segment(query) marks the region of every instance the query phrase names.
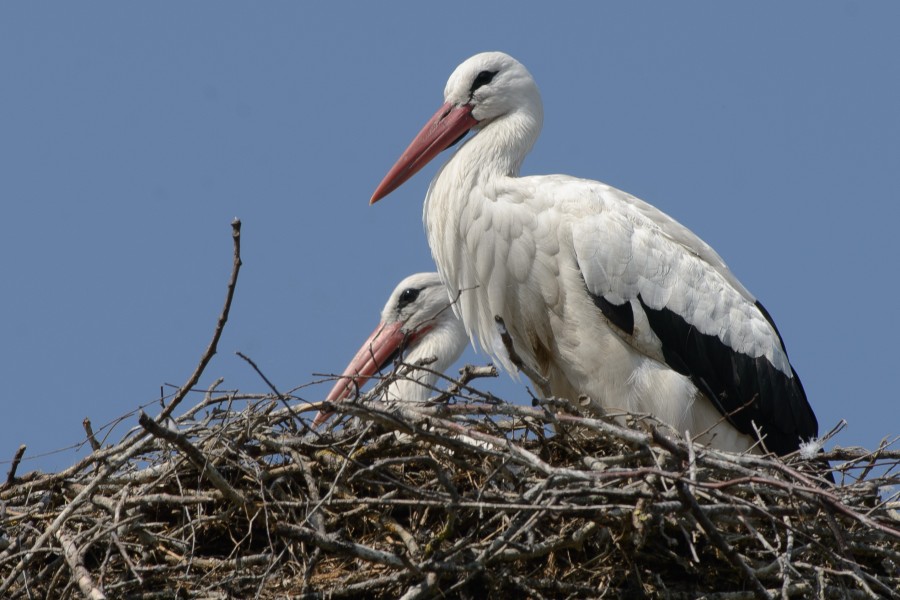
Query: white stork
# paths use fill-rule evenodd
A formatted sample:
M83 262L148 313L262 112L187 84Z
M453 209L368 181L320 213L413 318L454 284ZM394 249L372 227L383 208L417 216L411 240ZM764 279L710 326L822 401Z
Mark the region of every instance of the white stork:
M719 448L740 452L757 445L760 432L766 449L783 455L797 449L801 441L816 437L818 424L771 317L710 246L668 215L635 197L600 182L561 175L519 177L520 165L539 135L543 116L542 101L535 81L523 65L503 52L488 52L467 59L449 77L442 104L373 193L372 204L398 187L438 154L459 141L471 130L475 132L439 170L425 197L424 220L429 244L442 278L468 332L496 360L510 367L498 340L495 316L502 317L519 358L548 381L550 394L575 400L586 394L598 408L650 413L677 430Z
M439 374L450 367L459 357L468 341L465 330L451 308L451 300L437 273L416 273L403 279L393 291L381 313L381 322L359 349L327 397L328 402L338 402L356 393L370 377L390 364L401 354L407 364L414 365L421 360L436 359L423 369L414 369L393 381L384 392L384 399L408 402L425 402L431 394ZM321 410L313 420L313 427L317 427L331 415Z

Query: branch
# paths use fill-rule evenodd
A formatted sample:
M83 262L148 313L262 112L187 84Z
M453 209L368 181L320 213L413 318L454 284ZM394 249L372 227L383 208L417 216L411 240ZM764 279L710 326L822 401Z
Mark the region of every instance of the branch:
M82 424L87 436L87 439L93 451L97 451L101 449L101 445L97 440L94 433L90 419L88 417L84 417Z
M515 349L513 341L502 317L495 314L494 319L497 325L498 332L510 359L517 368L528 376L539 390L543 397L547 397L551 395L549 381L523 361Z
M17 450L12 461L4 487L12 485L15 482L17 470L26 450L26 445L22 444Z
M676 488L685 506L695 518L701 527L716 547L725 555L729 562L741 572L745 580L751 587L755 597L761 600L771 600L771 596L740 555L724 538L709 518L703 511L695 498L691 493L686 483L679 480L676 484Z
M105 594L98 588L94 584L88 571L83 562L83 551L78 550L73 540L60 530L56 532L56 537L61 544L66 561L80 590L87 600L106 600Z
M241 265L240 246L241 220L236 219L232 222L233 254L233 263L231 275L228 283L225 303L217 322L216 328L212 339L195 370L186 383L180 388L173 399L157 418L157 422L162 422L170 416L174 410L198 382L204 370L217 351L217 346L228 318Z
M369 562L377 563L399 568L405 568L405 562L397 555L373 549L363 545L339 539L332 535L323 535L310 528L283 523L276 523L275 528L275 533L282 536L298 539L306 543L318 546L324 550L351 556Z
M229 484L221 474L202 452L193 445L185 435L162 426L142 412L139 418L139 424L155 437L168 441L182 451L195 467L201 470L211 483L230 501L238 508L250 512L251 507L243 496Z

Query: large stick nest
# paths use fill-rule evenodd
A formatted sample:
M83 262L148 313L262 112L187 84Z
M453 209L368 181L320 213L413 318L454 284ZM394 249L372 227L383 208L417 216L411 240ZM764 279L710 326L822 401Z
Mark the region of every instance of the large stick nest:
M829 598L886 597L900 590L900 521L886 500L888 487L897 485L897 451L833 450L844 485L833 487L803 461L716 452L675 439L645 418L625 427L616 421L555 412L543 404L526 407L486 401L463 384L451 397L431 406L393 407L364 399L336 407L353 420L323 432L308 431L309 406L272 397L249 400L234 393L209 393L191 410L162 424L142 415L142 427L117 445L98 450L64 473L27 475L4 486L0 524L0 596L11 598L216 598L465 597L588 598L602 596L687 598L820 597Z
M73 467L57 473L16 475L16 462L0 492L0 598L469 598L492 597L551 598L900 598L900 518L897 513L900 453L885 442L874 450L836 448L821 457L831 461L839 486L823 478L821 461L724 453L688 443L645 417L597 418L579 414L579 407L548 400L524 406L501 402L470 387L482 371L472 368L435 403L413 406L390 406L366 396L338 406L337 426L310 432L311 407L296 396L277 393L251 396L209 389L193 407L175 415L213 354L227 315L239 265L239 224L235 228L235 267L214 339L193 375L154 419L142 414L139 426L114 446L99 447Z

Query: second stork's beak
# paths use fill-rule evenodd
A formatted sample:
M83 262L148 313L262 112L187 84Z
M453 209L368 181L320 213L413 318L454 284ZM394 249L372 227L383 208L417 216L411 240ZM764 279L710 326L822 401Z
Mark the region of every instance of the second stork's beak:
M334 403L346 399L355 393L374 375L394 360L394 358L431 328L420 328L410 333L403 332L403 321L388 324L380 324L362 345L328 395L325 401ZM313 420L312 427L316 428L330 416L331 412L319 411Z

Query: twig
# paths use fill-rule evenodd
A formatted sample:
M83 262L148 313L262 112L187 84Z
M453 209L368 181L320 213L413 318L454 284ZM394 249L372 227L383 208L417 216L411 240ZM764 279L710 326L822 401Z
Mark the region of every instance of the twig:
M262 372L254 361L238 350L235 354L249 364L275 395L277 397L284 402L286 398Z
M162 423L165 419L169 418L174 410L194 387L197 383L209 362L217 351L217 346L227 321L235 290L238 276L242 263L240 251L241 220L235 219L231 222L233 246L233 263L231 275L228 282L225 303L218 319L212 339L203 354L195 370L184 385L179 389L170 403L164 408L156 419L158 423Z
M551 391L549 381L526 363L522 359L516 350L512 339L506 326L503 318L499 315L495 315L494 319L497 325L497 329L511 362L521 371L529 377L544 397L551 396Z
M451 385L433 400L435 404L441 404L446 403L449 399L459 395L462 390L470 391L468 384L472 381L480 378L491 377L497 377L498 373L497 369L494 365L478 366L467 364L459 371L460 375L458 379L451 381ZM479 390L474 390L477 394L483 394Z
M23 457L27 447L26 445L22 444L18 448L11 462L11 465L7 475L6 486L12 485L16 478L16 473L19 465Z
M142 412L139 418L139 424L155 437L168 441L182 451L195 467L201 470L209 480L235 507L249 512L252 508L244 497L230 485L216 468L201 451L192 444L185 435L162 426Z
M327 551L345 553L366 561L399 568L404 567L404 561L399 557L393 554L376 550L360 544L338 539L333 536L322 535L310 528L283 523L276 523L275 528L275 533L286 537L295 538L308 543L313 544Z
M437 574L433 573L427 573L424 580L411 587L401 596L399 600L417 600L424 597L429 597L436 586L437 586L438 580Z
M746 583L750 585L756 597L761 600L771 600L771 596L737 551L724 539L716 527L705 514L684 482L676 482L676 488L683 502L713 543L742 574Z
M62 530L57 530L56 537L60 543L67 563L72 571L74 579L82 593L87 600L106 600L106 595L98 588L94 584L90 575L83 562L83 551L78 550L73 540L63 533Z
M84 417L82 424L87 436L87 439L93 451L97 451L101 449L101 445L97 440L94 433L90 419L88 417Z
M295 410L288 402L288 397L282 394L265 375L253 360L241 352L237 351L236 354L251 366L283 405L285 410L290 414L295 424L305 424Z

